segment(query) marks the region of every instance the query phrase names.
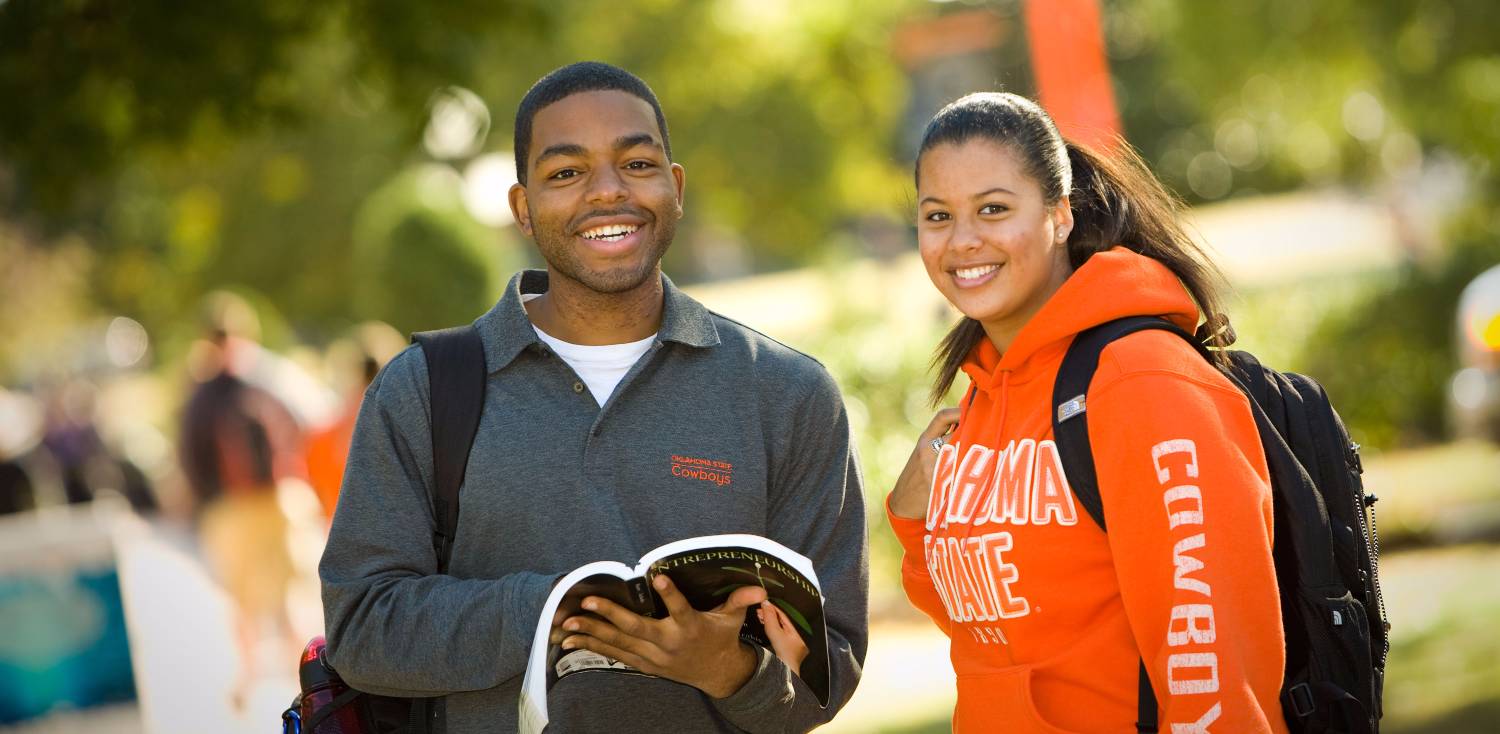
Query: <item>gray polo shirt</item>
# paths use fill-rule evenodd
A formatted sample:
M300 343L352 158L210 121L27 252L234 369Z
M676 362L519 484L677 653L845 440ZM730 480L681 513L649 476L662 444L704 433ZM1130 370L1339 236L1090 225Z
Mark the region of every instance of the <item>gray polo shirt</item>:
M546 291L547 273L529 270L514 276L499 304L475 322L484 342L488 378L485 404L461 493L461 513L449 574L437 575L432 545L432 469L427 374L419 346L397 355L369 387L358 419L338 506L320 568L331 662L353 687L386 695L444 695L448 733L515 731L518 693L539 611L555 577L591 560L617 560L632 565L645 551L686 536L753 532L779 541L812 559L826 594L832 692L828 709L775 656L761 650L752 680L731 697L717 701L690 687L662 679L607 673L580 674L563 679L549 695L551 731L804 731L831 718L854 691L866 648L868 567L861 483L846 413L835 384L817 361L701 306L665 279L664 316L657 338L602 408L567 364L538 339L522 307L521 294ZM712 475L684 470L704 460L730 467Z

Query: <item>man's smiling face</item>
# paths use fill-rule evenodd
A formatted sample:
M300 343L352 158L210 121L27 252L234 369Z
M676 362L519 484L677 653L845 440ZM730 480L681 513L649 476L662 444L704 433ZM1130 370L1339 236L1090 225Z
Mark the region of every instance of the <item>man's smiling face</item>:
M509 194L519 227L535 241L553 276L572 280L598 293L621 293L638 287L657 274L659 262L674 237L677 220L682 216L683 168L667 159L653 109L647 101L626 92L610 90L572 94L535 112L525 185L514 186Z

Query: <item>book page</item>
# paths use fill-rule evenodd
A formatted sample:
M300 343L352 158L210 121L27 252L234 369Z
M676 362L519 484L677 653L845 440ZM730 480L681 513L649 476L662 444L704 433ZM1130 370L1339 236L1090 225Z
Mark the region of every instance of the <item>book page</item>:
M800 666L799 675L825 706L829 695L829 673L826 631L821 590L811 563L807 558L769 539L750 535L721 535L689 539L666 545L649 553L638 568L649 581L661 572L667 574L694 609L709 610L723 604L737 589L754 585L765 589L768 600L790 620L809 651ZM752 608L747 613L740 639L772 650L770 640Z
M740 547L758 550L777 557L801 574L820 590L816 573L810 560L801 554L777 542L761 536L748 534L722 534L689 538L662 545L644 555L635 570L636 574L644 576L652 564L661 558L696 549Z
M649 594L643 606L626 581L636 576L628 566L614 561L600 561L584 565L564 576L552 589L539 617L521 689L519 704L520 710L519 729L522 734L539 734L547 724L546 692L559 675L556 666L561 656L561 648L550 643L551 629L568 617L579 613L583 597L593 595L609 598L627 608L651 610Z

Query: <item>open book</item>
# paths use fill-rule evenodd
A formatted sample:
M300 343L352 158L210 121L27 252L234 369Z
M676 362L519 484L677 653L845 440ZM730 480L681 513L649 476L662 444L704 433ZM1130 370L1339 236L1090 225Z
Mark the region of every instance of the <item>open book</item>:
M580 613L582 600L589 595L606 598L641 615L660 619L667 616L665 605L650 583L659 574L666 574L695 610L708 610L723 604L734 590L752 584L765 588L769 599L790 621L809 651L800 668L800 676L825 707L829 696L829 669L822 592L810 559L768 538L744 533L690 538L663 545L645 554L634 568L613 560L589 563L567 574L555 585L540 614L520 695L520 731L524 734L539 734L548 722L546 694L561 677L574 674L644 674L632 668L586 650L565 651L549 641L554 622ZM743 641L771 649L770 641L752 606L739 635Z

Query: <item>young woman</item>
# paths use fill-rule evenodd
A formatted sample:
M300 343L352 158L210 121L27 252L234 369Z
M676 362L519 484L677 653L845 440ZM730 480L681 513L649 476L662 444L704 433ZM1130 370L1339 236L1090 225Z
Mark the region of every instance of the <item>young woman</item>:
M932 282L964 316L939 348L935 400L946 394L961 370L972 383L959 408L940 411L923 434L887 503L890 522L905 550L903 582L911 601L949 634L959 694L953 724L957 732L1134 732L1142 665L1156 697L1160 732L1285 732L1278 696L1285 655L1271 549L1272 507L1266 463L1246 398L1184 339L1163 331L1137 332L1106 346L1084 401L1107 533L1075 502L1052 435L1052 391L1059 364L1076 333L1127 315L1161 316L1191 333L1201 323L1222 324L1216 272L1186 235L1176 217L1176 203L1127 148L1107 158L1063 140L1042 108L1013 94L973 94L942 109L927 127L916 164L919 251Z

